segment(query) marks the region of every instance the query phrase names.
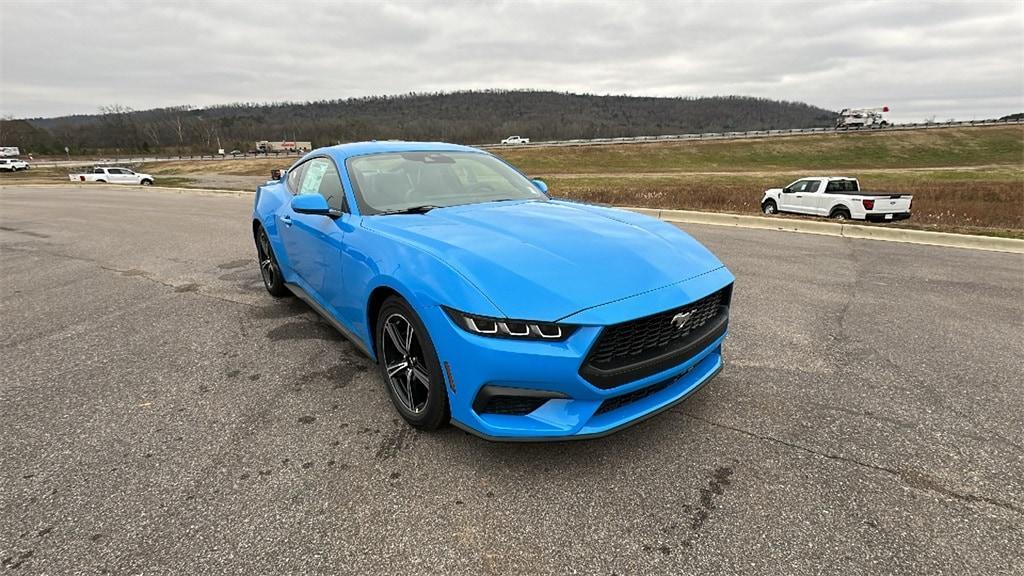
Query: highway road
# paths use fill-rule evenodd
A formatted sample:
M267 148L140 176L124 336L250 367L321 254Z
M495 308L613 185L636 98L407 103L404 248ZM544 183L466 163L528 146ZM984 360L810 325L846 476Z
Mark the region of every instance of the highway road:
M623 432L595 441L536 445L489 444L450 427L436 433L417 433L398 420L373 365L297 299L274 301L261 287L250 234L250 196L107 188L5 188L0 189L0 409L0 562L11 574L844 574L1022 574L1024 565L1024 256L758 230L683 226L717 253L737 277L725 370L683 405Z

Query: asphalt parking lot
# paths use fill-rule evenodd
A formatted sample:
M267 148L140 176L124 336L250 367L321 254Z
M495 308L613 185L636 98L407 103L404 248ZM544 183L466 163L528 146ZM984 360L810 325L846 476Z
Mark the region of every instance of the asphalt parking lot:
M0 410L0 563L14 574L685 574L1022 574L1024 564L1024 256L757 230L683 226L717 253L738 277L724 370L717 379L675 409L611 437L585 442L535 445L490 444L450 427L434 434L418 433L400 422L371 363L297 299L275 301L262 289L248 224L252 197L112 188L0 188Z

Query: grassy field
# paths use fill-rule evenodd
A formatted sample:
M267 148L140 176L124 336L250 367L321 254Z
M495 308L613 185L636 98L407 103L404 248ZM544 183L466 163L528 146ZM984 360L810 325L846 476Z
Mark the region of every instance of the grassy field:
M767 139L608 145L604 146L502 149L499 154L532 176L546 179L554 196L617 205L716 211L757 214L762 191L810 175L838 175L858 177L865 189L915 194L912 220L888 225L1024 238L1024 125L976 128L954 128L899 132L828 134ZM294 160L270 158L215 161L183 161L152 163L133 168L156 175L158 185L253 190L275 168L285 168ZM67 181L67 168L35 168L27 172L0 175L0 183Z
M865 189L915 194L912 219L897 226L1024 238L1024 127L1019 126L819 135L766 140L715 141L563 148L526 148L501 151L501 155L531 175L545 179L556 196L610 204L757 214L763 189L782 186L808 175L837 175L858 177Z

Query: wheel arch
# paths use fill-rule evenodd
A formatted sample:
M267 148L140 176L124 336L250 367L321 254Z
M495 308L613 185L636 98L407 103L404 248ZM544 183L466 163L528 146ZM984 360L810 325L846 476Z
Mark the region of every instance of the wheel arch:
M843 202L838 202L830 208L828 213L828 217L831 218L838 212L845 212L848 216L852 217L852 212L849 206L848 206Z
M378 355L376 339L376 329L377 317L381 308L386 300L392 296L396 296L409 303L409 299L391 285L383 284L376 287L371 291L367 300L366 311L366 317L369 336L368 340L369 348L374 360L378 360Z

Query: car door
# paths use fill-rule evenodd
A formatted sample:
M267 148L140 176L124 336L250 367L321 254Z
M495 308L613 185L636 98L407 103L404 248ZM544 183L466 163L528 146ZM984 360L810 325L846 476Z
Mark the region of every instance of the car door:
M826 181L816 180L811 180L805 190L797 200L802 208L801 213L815 215L821 215L821 205L823 202L823 198L826 185Z
M316 157L297 167L302 172L289 175L288 181L290 190L294 195L317 194L324 196L329 206L343 214L336 218L328 216L296 213L289 206L283 206L279 213L281 220L281 234L294 272L302 279L306 289L312 292L320 303L328 305L342 289L341 253L345 231L351 230L351 216L347 210L347 204L337 168L332 159L325 157Z
M115 168L109 170L111 182L122 184L127 183L131 183L132 179L125 169Z
M837 195L842 195L849 190L853 190L856 187L852 181L840 180L830 180L823 185L819 194L817 194L816 213L820 215L828 216L833 206L838 202Z
M779 210L786 212L799 212L801 208L799 202L802 199L802 195L808 182L807 180L799 180L784 188L782 193L779 196Z
M820 181L806 179L798 182L798 185L794 187L791 195L792 209L790 211L803 214L815 214L814 196Z

